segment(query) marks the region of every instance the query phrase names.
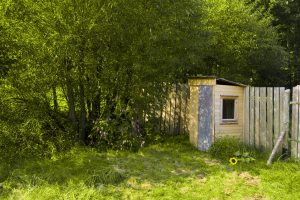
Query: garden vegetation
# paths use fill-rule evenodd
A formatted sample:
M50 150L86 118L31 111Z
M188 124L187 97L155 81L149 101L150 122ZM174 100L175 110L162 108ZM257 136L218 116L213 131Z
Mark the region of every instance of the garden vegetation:
M79 197L83 199L95 195L107 197L116 189L121 197L128 195L132 189L125 189L126 182L132 175L134 184L142 184L138 174L139 167L148 167L141 164L143 160L140 154L120 153L119 150L129 150L139 152L141 148L157 142L169 133L157 130L158 118L156 113L166 101L168 88L175 83L186 83L189 76L201 75L214 75L253 85L276 86L284 86L295 85L299 79L299 32L298 1L204 0L141 0L137 1L113 0L1 0L0 5L0 168L0 183L5 181L6 189L4 193L0 184L0 192L8 198L28 198L43 197L43 190L53 191L53 198L64 191L67 198L78 196L78 192L85 188L87 193ZM176 188L175 182L181 180L184 186L199 173L195 171L198 165L188 154L203 155L191 149L180 155L188 160L183 165L193 172L175 178L170 187ZM170 171L178 169L170 163L164 161L160 168L150 169L140 176L149 176L157 170L162 170L157 180L165 180L172 175ZM158 163L159 150L150 148L144 152L149 161ZM158 189L153 196L160 195L159 182L155 185L150 180L149 187ZM132 174L126 172L137 158L137 162ZM165 159L177 162L173 155L165 155ZM205 175L208 168L203 162L199 161ZM124 159L125 155L132 158L130 163ZM102 186L104 194L96 193ZM120 183L124 185L117 189L115 185ZM283 16L289 16L287 21ZM37 159L42 159L40 164Z

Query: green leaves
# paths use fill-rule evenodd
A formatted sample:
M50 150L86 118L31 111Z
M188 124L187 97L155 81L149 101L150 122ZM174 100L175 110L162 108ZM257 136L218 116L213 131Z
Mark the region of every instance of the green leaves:
M209 45L204 53L206 65L205 74L211 74L250 84L266 85L270 85L278 83L273 78L279 75L265 76L265 69L272 67L273 72L279 74L285 66L286 62L284 49L279 46L278 41L279 37L275 30L272 26L271 19L267 13L262 14L260 10L255 10L252 4L248 4L244 1L212 0L214 1L205 1L205 16L203 19L204 28L209 34Z
M242 152L238 151L234 153L234 156L237 157L240 162L250 163L251 162L256 160L254 157L250 156L250 153L245 151L241 153Z
M189 0L176 1L140 0L127 1L121 0L79 0L11 1L5 0L0 3L0 71L4 85L0 85L0 91L4 90L9 102L4 104L6 111L10 114L6 118L8 122L13 123L21 130L23 121L39 125L33 130L23 128L22 133L32 131L44 136L44 132L50 133L60 130L59 138L64 132L67 136L69 132L84 140L93 140L87 136L94 130L97 139L108 146L131 147L154 134L158 118L157 113L161 108L169 94L168 86L174 83L185 82L188 75L205 74L222 76L246 83L252 80L266 80L265 73L272 65L272 73L282 66L283 50L276 45L277 34L270 26L270 19L253 10L252 5L246 5L244 1L208 0L199 1ZM111 136L108 141L98 137L101 131ZM42 142L53 138L46 134Z

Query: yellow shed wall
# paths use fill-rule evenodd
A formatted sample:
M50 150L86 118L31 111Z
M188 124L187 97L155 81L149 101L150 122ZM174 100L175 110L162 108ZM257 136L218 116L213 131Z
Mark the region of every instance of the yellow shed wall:
M188 129L190 140L191 143L196 147L197 147L198 129L198 107L199 87L197 86L190 86L190 98L188 102L187 112L188 114Z
M244 87L237 86L217 85L216 84L215 91L215 137L217 138L225 136L231 136L236 137L242 139L243 134L244 112ZM227 96L236 96L237 102L237 123L231 124L225 124L222 122L221 101L221 97L222 95Z

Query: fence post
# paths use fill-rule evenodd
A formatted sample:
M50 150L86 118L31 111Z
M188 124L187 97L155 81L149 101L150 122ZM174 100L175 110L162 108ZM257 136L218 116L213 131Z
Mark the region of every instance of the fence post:
M281 88L277 87L275 88L274 89L274 109L273 107L274 111L274 127L273 140L273 144L272 146L273 148L275 144L278 137L279 137L280 131L280 101L279 103L280 99L280 89Z
M289 122L290 120L289 115L290 107L289 102L290 104L290 90L288 89L289 90L285 90L284 99L284 107L283 105L284 109L284 131L287 133L284 135L283 142L283 148L289 149L288 148L288 144L289 130L290 126Z
M253 146L254 146L255 142L255 123L254 125L255 117L255 111L254 107L255 99L254 87L251 87L250 90L250 96L249 94L250 102L250 114L249 112L250 116L249 117L250 121L249 125L250 131L249 130L250 136L250 145Z
M250 107L248 106L250 106L249 91L249 87L246 87L245 90L245 95L244 99L245 97L244 103L245 101L244 116L244 135L243 140L244 138L244 144L245 142L248 146L250 143L250 132L249 127L250 129L249 124L250 126L249 121L249 111Z
M260 133L259 130L260 132L259 124L260 120L259 119L259 92L260 91L258 87L256 87L255 90L255 147L258 148L260 147L259 142L259 137L260 139L259 135Z
M260 105L259 109L260 115L259 126L260 126L259 130L260 138L259 136L259 141L260 147L266 148L266 89L265 87L261 87L260 90Z
M293 94L292 102L293 100L292 109L292 121L291 142L291 156L294 158L298 158L298 145L296 141L297 141L298 137L299 123L298 125L299 118L299 114L298 116L299 110L299 86L297 86L293 88Z
M267 90L267 127L266 138L267 142L266 144L266 148L270 150L272 149L273 139L273 89L272 87L268 87Z

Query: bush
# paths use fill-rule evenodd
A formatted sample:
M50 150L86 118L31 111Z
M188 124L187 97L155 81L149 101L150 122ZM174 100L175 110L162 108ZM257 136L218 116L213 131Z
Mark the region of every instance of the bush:
M239 152L242 154L247 153L249 153L249 156L254 157L255 157L255 153L254 149L248 146L247 146L237 139L232 137L225 136L216 140L209 150L209 154L210 153L212 157L225 161L228 161L229 158L235 156L236 153Z
M49 118L45 117L44 119L30 118L26 119L21 123L16 123L0 122L0 155L1 153L0 161L5 162L8 166L11 164L16 164L17 161L24 159L37 157L51 157L57 153L68 149L75 144L75 139L71 136L74 135L70 131L66 130L62 130L56 127L55 122Z

